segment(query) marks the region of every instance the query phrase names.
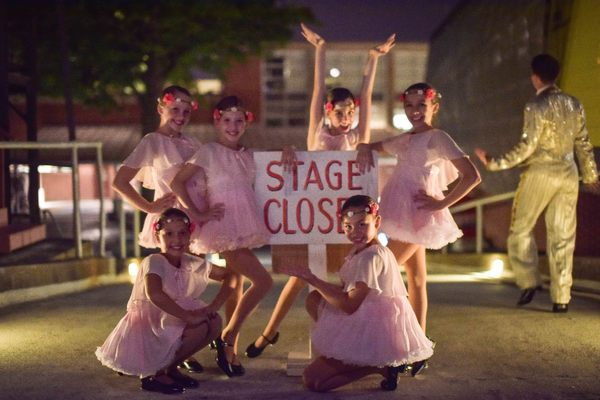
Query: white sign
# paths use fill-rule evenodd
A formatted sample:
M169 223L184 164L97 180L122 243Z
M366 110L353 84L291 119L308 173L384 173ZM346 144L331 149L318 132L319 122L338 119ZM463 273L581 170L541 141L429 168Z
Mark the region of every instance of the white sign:
M306 244L349 243L342 233L341 225L337 216L344 201L353 195L362 194L377 198L377 168L372 168L368 173L361 175L358 170L355 151L312 151L310 152L297 152L298 166L294 172L284 172L281 162L281 152L255 152L254 157L257 168L255 187L258 203L263 213L265 224L272 234L271 244Z

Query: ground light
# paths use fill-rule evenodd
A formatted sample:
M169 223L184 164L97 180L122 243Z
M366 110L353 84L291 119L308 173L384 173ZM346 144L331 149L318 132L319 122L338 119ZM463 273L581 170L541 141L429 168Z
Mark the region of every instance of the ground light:
M504 271L504 262L502 259L496 258L491 261L489 275L493 277L500 277L503 275Z

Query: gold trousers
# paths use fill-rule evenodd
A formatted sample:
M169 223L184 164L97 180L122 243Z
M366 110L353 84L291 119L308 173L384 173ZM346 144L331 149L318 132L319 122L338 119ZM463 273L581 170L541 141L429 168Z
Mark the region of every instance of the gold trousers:
M539 216L545 212L545 222L547 233L547 252L551 282L550 293L553 303L569 303L572 280L573 256L575 244L576 222L576 209L579 186L578 174L575 165L570 166L541 164L530 166L522 173L513 204L511 226L507 244L510 262L515 274L517 285L522 289L534 287L542 284L538 265L538 251L532 231Z

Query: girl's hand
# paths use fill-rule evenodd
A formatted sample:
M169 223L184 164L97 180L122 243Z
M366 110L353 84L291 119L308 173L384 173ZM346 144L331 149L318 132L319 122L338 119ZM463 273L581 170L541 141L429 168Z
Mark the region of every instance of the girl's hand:
M290 172L294 170L297 166L297 159L294 146L285 146L282 151L281 162L282 163L284 172Z
M487 152L484 150L480 148L475 148L474 152L477 157L481 162L484 166L487 166L488 162L487 156Z
M324 45L325 44L325 40L320 36L305 25L301 23L302 32L301 33L306 39L307 41L316 47L320 47Z
M167 193L150 203L150 209L148 210L150 213L159 214L163 212L174 205L177 198L174 193Z
M187 313L184 319L185 323L188 325L192 326L196 326L201 324L208 320L208 318L205 314L198 312L202 310L190 310L192 311L187 311Z
M392 34L388 38L385 43L382 44L375 47L369 51L369 54L376 57L387 54L395 45L395 39L396 35Z
M421 190L414 196L413 195L413 200L417 206L417 209L421 210L432 211L437 211L445 208L445 204L444 204L443 200L437 199L433 197L428 195L425 191Z
M370 169L375 167L372 151L369 145L370 144L362 143L357 146L357 151L358 151L356 160L358 164L360 173L363 174L366 172L370 171Z
M280 266L279 271L284 274L297 277L304 280L308 282L315 276L312 272L307 265L287 265L283 266Z

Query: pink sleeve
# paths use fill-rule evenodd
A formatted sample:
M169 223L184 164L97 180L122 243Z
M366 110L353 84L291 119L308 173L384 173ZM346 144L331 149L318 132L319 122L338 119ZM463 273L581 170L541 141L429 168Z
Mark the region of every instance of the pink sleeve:
M363 255L359 255L360 259L356 260L356 264L353 269L353 274L346 284L347 290L349 291L355 288L357 282L364 282L369 288L374 290L378 293L383 292L379 284L378 277L381 273L384 265L382 257L376 252L367 251Z
M149 189L155 189L155 187L152 170L154 166L154 161L157 156L153 139L151 133L144 136L128 157L123 161L122 165L126 166L133 169L139 169L139 170L134 179L142 183L143 186Z
M207 145L201 145L199 149L196 152L187 162L198 166L202 168L207 172L211 164L211 160L214 154L210 150L211 146Z
M162 280L164 277L164 268L166 260L165 261L164 257L158 254L153 254L144 259L147 263L147 269L143 275L152 274L158 275Z
M128 167L137 169L148 166L153 166L154 160L156 156L156 152L155 147L153 143L151 134L146 134L141 140L128 157L123 161L123 165Z
M438 130L432 135L431 139L428 144L428 148L430 152L439 158L442 158L448 160L452 160L464 157L465 154L451 137L444 131Z
M428 150L434 157L439 159L438 166L439 167L438 182L439 187L443 190L447 190L448 185L452 182L457 179L459 175L458 171L451 161L457 159L465 157L465 154L451 137L446 132L439 130L432 137L428 145Z

